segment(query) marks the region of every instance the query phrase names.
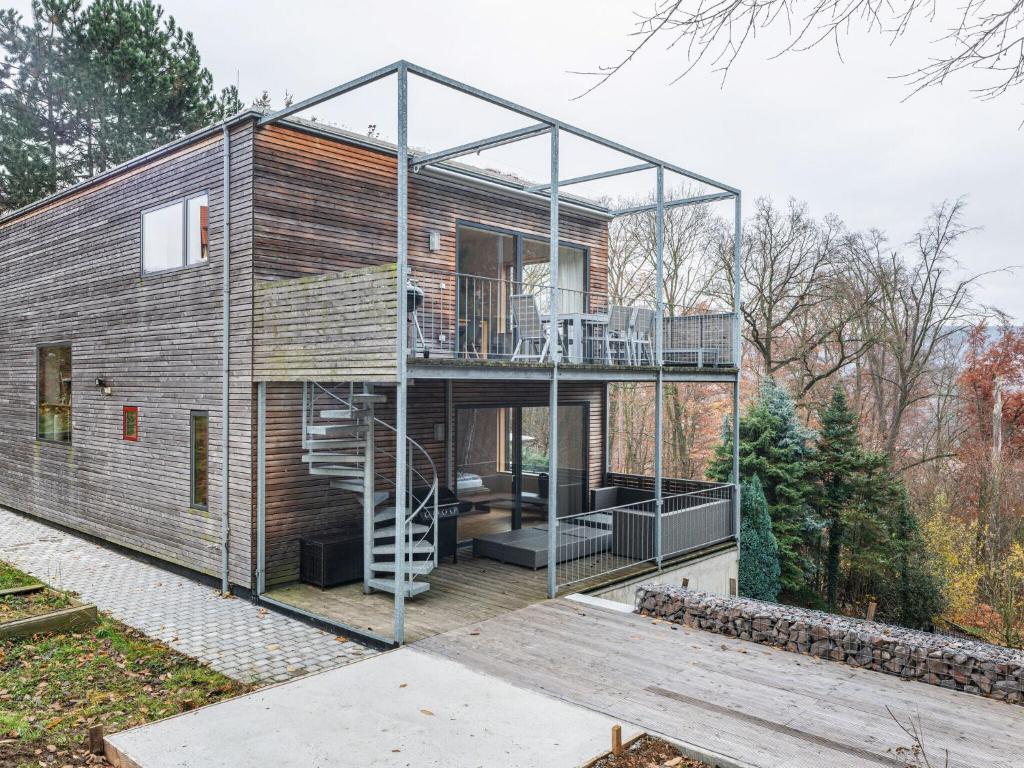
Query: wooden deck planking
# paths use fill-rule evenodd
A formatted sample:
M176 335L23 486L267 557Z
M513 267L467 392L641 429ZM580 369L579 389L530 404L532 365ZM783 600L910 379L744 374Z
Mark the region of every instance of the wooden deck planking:
M520 609L546 598L546 574L544 570L535 571L486 559L460 555L458 563L442 562L438 568L423 579L431 584L431 590L406 602L406 639L411 642L493 618L509 611ZM393 596L385 593L363 594L361 582L325 590L306 584L294 583L269 590L268 597L354 628L390 637L393 629Z
M445 656L506 680L601 711L651 730L760 766L901 766L893 749L910 744L886 710L888 706L903 719L920 716L931 761L941 765L948 748L951 766L1024 766L1024 735L1020 726L1024 712L1011 705L815 659L683 627L557 599L505 614L472 627L430 638L416 644L419 649Z

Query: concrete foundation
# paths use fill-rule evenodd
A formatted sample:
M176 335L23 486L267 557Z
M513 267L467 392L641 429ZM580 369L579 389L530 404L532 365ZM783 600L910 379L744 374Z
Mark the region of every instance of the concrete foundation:
M734 546L726 549L695 557L695 558L666 568L660 572L646 574L594 593L596 597L634 606L637 587L642 584L660 584L670 586L682 586L684 579L688 580L688 588L724 595L730 595L730 579L738 579L738 549Z

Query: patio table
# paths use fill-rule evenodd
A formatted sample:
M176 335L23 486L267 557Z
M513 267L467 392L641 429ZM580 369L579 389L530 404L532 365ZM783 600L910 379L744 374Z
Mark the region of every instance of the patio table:
M603 341L609 321L608 315L603 313L581 312L574 313L560 313L558 318L563 330L563 337L567 343L567 360L572 363L582 363L593 357L593 342L599 338ZM585 342L591 347L589 356L584 354Z

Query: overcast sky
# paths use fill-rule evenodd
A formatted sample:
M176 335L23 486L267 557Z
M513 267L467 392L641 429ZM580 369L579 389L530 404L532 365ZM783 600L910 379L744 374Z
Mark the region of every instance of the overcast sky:
M968 223L982 229L964 240L959 256L969 270L984 271L1024 262L1021 245L1024 191L1024 93L1013 93L994 103L979 102L968 93L972 82L957 80L903 102L907 87L890 76L913 69L927 58L941 29L927 26L891 47L883 37L858 33L844 41L842 62L830 46L769 61L780 39L764 35L747 51L725 83L705 68L674 85L668 83L684 66L680 55L657 42L608 84L581 100L571 101L589 82L570 72L616 61L630 43L633 11L653 4L620 0L559 0L388 2L246 0L245 4L194 0L165 0L164 6L194 37L218 87L237 81L247 102L266 88L279 103L286 89L300 99L402 57L741 188L749 201L760 195L805 200L817 216L835 212L853 228L880 227L895 244L911 238L935 202L966 195ZM412 84L411 142L434 149L524 124L440 95L435 88ZM360 131L375 122L385 137L393 138L393 86L387 85L319 112L318 116ZM996 275L983 281L981 298L1024 320L1024 272L1016 276ZM563 176L615 166L621 160L567 145ZM523 171L542 174L546 160L545 139L515 151L533 154ZM624 190L639 194L638 180Z

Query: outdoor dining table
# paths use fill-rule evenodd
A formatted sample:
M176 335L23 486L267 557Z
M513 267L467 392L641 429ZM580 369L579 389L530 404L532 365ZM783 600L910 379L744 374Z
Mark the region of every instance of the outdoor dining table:
M570 312L557 315L562 328L563 338L567 346L567 361L571 363L584 363L595 357L594 350L594 342L599 340L603 342L609 321L609 316L605 313L581 312ZM589 354L585 354L585 346L590 347Z

